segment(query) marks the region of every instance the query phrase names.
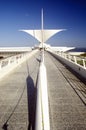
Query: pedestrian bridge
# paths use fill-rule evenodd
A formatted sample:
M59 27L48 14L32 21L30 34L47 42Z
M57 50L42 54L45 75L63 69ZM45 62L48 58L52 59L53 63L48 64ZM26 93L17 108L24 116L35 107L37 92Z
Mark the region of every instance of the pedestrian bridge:
M79 65L77 61L80 60L75 57L72 57L68 55L61 53L58 54L49 50L43 52L39 50L33 50L33 51L25 53L17 54L8 58L2 59L0 62L0 130L55 130L86 130L86 74L85 59L82 60L82 65Z

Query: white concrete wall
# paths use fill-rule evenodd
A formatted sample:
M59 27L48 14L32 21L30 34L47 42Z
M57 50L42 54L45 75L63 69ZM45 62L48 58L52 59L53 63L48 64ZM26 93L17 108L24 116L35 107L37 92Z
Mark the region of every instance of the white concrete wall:
M56 58L60 60L60 61L68 66L73 70L83 77L86 78L86 68L85 68L82 66L71 61L67 59L62 57L62 56L55 54L57 53L51 52Z
M24 62L26 60L36 53L38 51L36 50L33 51L28 53L25 53L17 55L7 58L3 60L0 60L0 80L6 75L12 71L14 69Z
M41 62L39 70L38 80L37 87L37 98L36 113L36 119L35 126L35 130L50 130L49 114L49 109L48 98L47 83L47 79L46 68L43 62Z

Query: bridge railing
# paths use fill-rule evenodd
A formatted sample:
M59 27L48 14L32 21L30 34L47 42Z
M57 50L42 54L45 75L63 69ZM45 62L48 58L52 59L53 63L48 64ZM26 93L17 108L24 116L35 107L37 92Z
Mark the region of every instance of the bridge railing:
M0 67L1 69L9 65L11 65L15 62L16 64L23 56L24 58L24 54L21 54L13 56L0 60Z
M81 76L86 79L86 59L85 58L81 58L76 56L71 55L67 53L59 52L57 52L50 50L47 51L49 52L60 61L64 64L65 64L70 68L75 71L75 72Z
M32 55L37 52L37 50L33 50L35 51L24 53L18 54L7 58L3 59L0 60L0 79L10 72L12 70L22 63L26 60Z
M85 68L86 68L86 58L83 57L83 58L79 56L71 55L67 53L61 52L55 52L56 54L64 58L69 60L70 61L74 62L74 63L79 65Z

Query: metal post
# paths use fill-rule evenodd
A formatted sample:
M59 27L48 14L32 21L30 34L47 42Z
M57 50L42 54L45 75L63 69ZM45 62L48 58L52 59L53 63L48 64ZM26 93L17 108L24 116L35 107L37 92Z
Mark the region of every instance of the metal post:
M77 65L77 61L75 55L74 57L74 61Z
M85 60L83 59L82 58L84 69L86 67L85 64Z

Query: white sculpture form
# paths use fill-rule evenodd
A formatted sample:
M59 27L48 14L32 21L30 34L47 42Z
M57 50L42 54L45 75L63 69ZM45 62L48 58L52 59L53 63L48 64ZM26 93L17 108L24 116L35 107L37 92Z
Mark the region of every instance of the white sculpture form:
M41 20L42 24L41 25L41 30L19 30L25 32L31 35L37 39L41 44L43 47L43 43L44 43L51 37L57 33L65 30L66 29L56 29L50 30L52 29L49 30L48 28L48 30L43 28L43 10L42 8Z

